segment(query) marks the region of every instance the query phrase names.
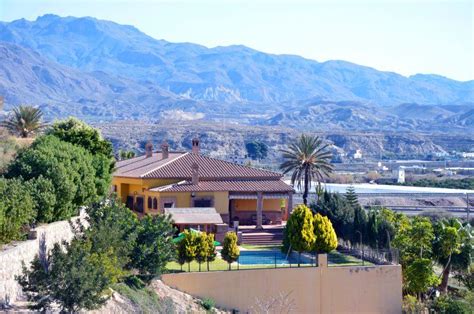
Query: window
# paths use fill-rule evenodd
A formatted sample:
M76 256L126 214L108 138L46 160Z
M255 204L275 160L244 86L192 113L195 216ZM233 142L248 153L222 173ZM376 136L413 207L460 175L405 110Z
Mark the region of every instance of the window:
M158 208L158 202L156 196L153 200L153 209L157 210Z
M147 205L148 209L151 209L152 207L152 198L150 197L148 197L147 201Z
M210 199L199 199L194 201L194 207L212 207L212 200Z
M164 208L173 208L174 206L174 202L165 202L163 205Z
M192 203L193 205L193 207L213 207L214 205L213 197L211 196L207 196L209 197L204 197L194 198Z

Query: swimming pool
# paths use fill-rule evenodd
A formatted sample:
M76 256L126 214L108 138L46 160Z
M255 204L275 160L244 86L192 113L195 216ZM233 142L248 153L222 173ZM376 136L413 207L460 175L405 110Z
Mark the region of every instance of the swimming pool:
M247 250L241 250L240 255L238 262L241 265L283 265L298 264L298 253L291 253L287 260L286 255L276 250L261 250L257 251ZM307 256L301 256L300 264L313 264L315 263L314 259L310 258Z

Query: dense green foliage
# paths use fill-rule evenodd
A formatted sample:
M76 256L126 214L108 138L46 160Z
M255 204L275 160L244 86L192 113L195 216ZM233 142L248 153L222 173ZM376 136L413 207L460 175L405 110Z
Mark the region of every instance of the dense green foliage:
M9 130L13 134L25 138L36 134L45 126L41 119L43 114L40 109L30 106L20 106L13 109L13 110L6 120L2 122L2 126Z
M333 171L333 167L330 163L331 157L331 153L328 149L328 144L323 144L323 141L319 137L302 134L298 141L296 143L292 143L288 148L282 151L283 162L280 167L284 174L291 173L291 181L292 185L297 184L298 189L303 190L303 203L307 206L308 194L313 182L321 182L324 176L328 176Z
M209 263L215 260L217 255L214 240L214 235L210 233L200 232L200 233L189 231L191 230L185 230L183 233L183 238L178 242L177 247L177 261L181 266L185 263L188 263L188 271L190 271L190 263L194 260L198 262L199 268L199 272L201 270L202 263L207 262L207 269L209 272Z
M212 262L216 259L217 255L216 247L215 245L214 238L214 234L210 233L208 233L206 237L207 245L207 255L206 257L207 269L209 272L209 263Z
M259 160L264 159L267 157L268 153L268 147L265 143L258 141L254 141L246 143L246 147L247 153L250 158L254 160Z
M51 136L44 136L39 138L28 148L21 151L13 162L9 165L6 176L10 178L21 177L26 181L42 177L46 180L50 180L54 186L54 191L56 196L56 200L53 211L54 220L59 220L66 219L77 213L79 207L85 205L89 204L98 198L95 182L96 180L95 171L92 165L92 156L82 148L76 146L59 140L58 138Z
M229 265L229 271L231 268L231 263L237 261L240 255L240 251L237 243L238 241L237 234L234 232L227 232L224 239L223 244L223 248L221 252L222 259L226 261Z
M211 311L215 306L215 301L213 299L209 298L206 298L201 301L201 303L202 307L207 311Z
M339 237L347 244L352 245L361 244L377 249L397 249L403 272L404 286L404 293L414 294L422 301L430 288L434 288L446 294L451 272L468 290L472 279L472 267L474 231L470 225L453 218L445 219L437 219L419 216L410 218L403 214L394 212L388 209L372 208L366 213L360 206L355 195L350 191L344 196L327 192L321 193L317 203L312 205L313 210L326 216L331 220ZM407 305L413 309L418 307L418 301L413 303L407 298ZM434 271L436 265L441 266L441 275L436 275ZM422 308L427 305L419 303Z
M297 251L299 253L311 251L315 242L315 238L313 220L313 215L311 211L307 206L303 205L298 205L292 212L287 222L285 229L285 234L288 238L288 242L291 246L291 250Z
M0 178L0 245L15 240L19 240L23 238L25 234L24 226L31 222L32 222L34 214L33 207L33 201L28 191L20 180L14 179L7 180L7 179Z
M54 136L65 142L67 142L83 148L89 152L93 156L93 160L92 164L96 172L96 188L98 196L105 196L109 189L112 177L112 172L114 167L115 161L113 154L113 148L111 143L103 138L98 130L75 118L69 118L69 119L56 122L48 129L47 134Z
M341 195L337 193L331 193L324 191L320 196L315 204L310 205L313 211L328 217L332 224L339 238L349 243L351 246L363 244L367 245L373 248L388 249L395 235L396 226L400 221L404 219L402 214L395 213L387 209L373 209L367 212L359 204L356 196L350 191L345 195Z
M140 220L140 223L137 227L137 243L132 251L131 260L132 267L137 269L142 274L146 274L153 275L160 274L164 271L166 264L174 258L175 252L175 246L172 240L174 230L170 216L166 215L159 215L153 216L147 215Z
M70 243L55 244L50 253L45 256L36 256L29 270L24 266L22 275L17 277L17 279L27 296L28 300L34 302L32 306L33 309L44 311L51 309L52 303L57 303L63 311L70 312L77 312L81 309L91 310L100 307L107 299L105 295L105 291L112 282L112 278L107 274L107 270L103 261L100 256L91 253L91 247L89 242L83 242L78 239L75 239Z
M318 253L328 253L332 251L337 248L338 243L337 236L335 232L331 222L328 218L317 213L314 215L313 224L314 228L315 240L312 250Z
M209 243L207 240L207 235L206 233L202 233L197 237L196 242L196 253L195 258L199 265L199 271L201 271L201 264L205 262L206 262L208 256L209 250Z
M25 267L22 274L17 279L27 294L28 299L33 303L33 307L40 310L48 309L53 302L58 303L64 311L75 312L82 309L93 309L102 305L108 294L108 288L119 282L124 281L134 284L138 289L141 281L129 274L136 271L153 275L162 271L165 264L173 259L175 252L175 248L170 240L173 228L167 216L146 217L139 222L135 214L118 201L108 200L88 208L87 228L81 224L76 224L74 238L70 244L66 243L57 246L48 254L41 254L35 258L29 269Z
M197 236L194 232L190 232L188 229L183 232L183 238L178 244L178 260L180 264L188 263L188 272L190 269L190 264L196 257L197 245Z
M48 135L52 135L63 141L82 147L94 155L101 154L111 159L113 158L113 148L111 143L103 138L98 130L75 118L71 118L53 123L47 132Z

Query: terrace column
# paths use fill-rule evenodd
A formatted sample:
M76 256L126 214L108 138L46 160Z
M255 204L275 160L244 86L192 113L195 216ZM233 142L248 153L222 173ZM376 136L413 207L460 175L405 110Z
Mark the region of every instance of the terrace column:
M256 229L262 229L263 213L263 193L261 192L257 192L257 216Z

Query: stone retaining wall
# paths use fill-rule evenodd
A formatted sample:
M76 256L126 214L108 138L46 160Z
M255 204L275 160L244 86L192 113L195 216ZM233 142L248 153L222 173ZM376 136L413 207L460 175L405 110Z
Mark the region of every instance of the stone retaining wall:
M0 249L0 305L3 304L13 303L23 299L22 289L16 281L15 276L22 273L22 261L28 266L34 258L39 252L41 247L45 247L47 251L51 249L55 243L63 241L71 241L73 234L69 221L59 221L49 224L41 225L36 228L37 232L37 239L11 243L5 246ZM70 221L75 222L79 219L85 224L85 211L82 211L80 216L72 217Z

